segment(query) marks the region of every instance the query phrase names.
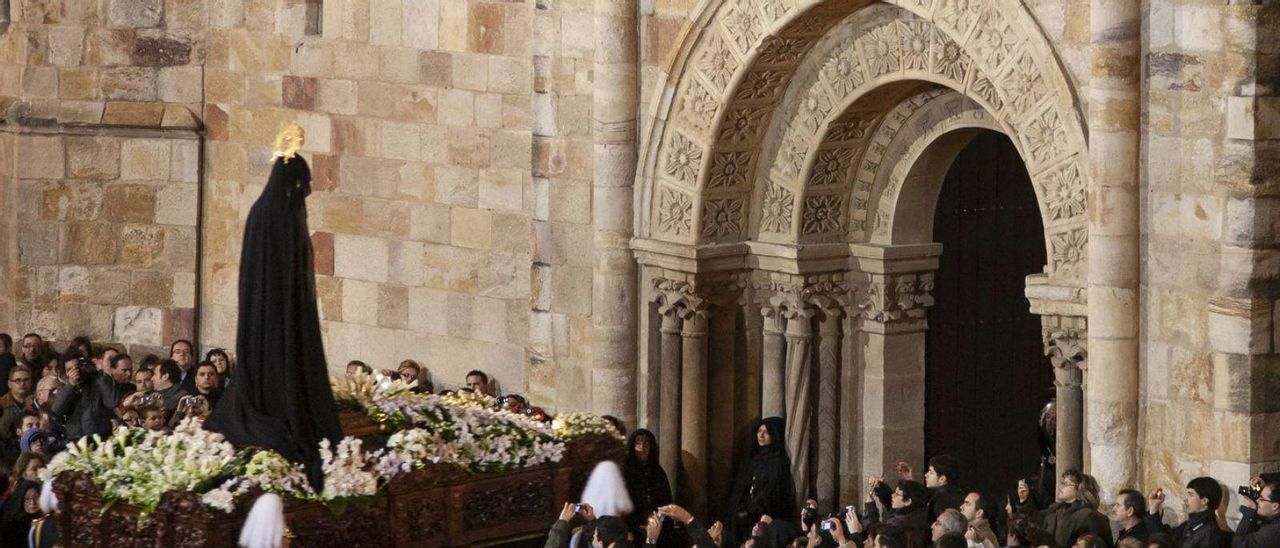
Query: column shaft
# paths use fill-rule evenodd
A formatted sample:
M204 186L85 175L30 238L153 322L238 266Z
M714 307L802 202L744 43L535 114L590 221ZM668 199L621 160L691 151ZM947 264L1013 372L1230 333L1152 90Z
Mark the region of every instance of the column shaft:
M786 384L786 448L792 460L792 471L796 486L797 498L801 501L810 496L810 441L812 434L813 401L811 397L812 381L812 372L810 356L810 347L812 340L812 329L809 317L798 314L788 320L786 338L787 343Z
M688 510L696 515L706 515L707 417L707 338L708 320L705 311L689 312L683 322L682 338L683 342L682 379L681 389L680 452L684 477L680 482L680 500Z
M1083 431L1083 410L1082 371L1073 361L1055 367L1055 383L1057 412L1056 429L1056 468L1059 474L1071 469L1083 469L1082 437Z
M1140 0L1090 0L1091 69L1088 94L1088 118L1090 141L1089 163L1088 302L1089 395L1091 471L1102 487L1104 501L1115 495L1118 489L1134 484L1137 477L1138 361L1139 202L1138 196L1140 133L1140 86L1142 9Z
M838 310L824 308L824 314L819 324L819 381L817 417L817 429L818 441L816 498L821 512L833 512L837 503L836 499L837 475L839 452L838 442L840 431L838 422L840 371L840 319Z
M785 400L787 348L784 332L784 321L775 308L767 307L762 309L764 335L762 357L762 398L761 417L766 418L776 416L781 417L786 415Z
M659 463L667 473L672 489L673 496L677 494L680 458L679 457L681 418L681 355L682 351L681 330L681 321L675 309L665 311L662 316L661 339L661 364L659 369L661 376L659 420Z
M633 234L633 185L637 162L638 62L639 38L637 20L638 0L595 0L593 79L593 162L592 215L594 267L592 284L591 345L591 408L598 413L615 415L629 425L636 424L636 265L628 243Z

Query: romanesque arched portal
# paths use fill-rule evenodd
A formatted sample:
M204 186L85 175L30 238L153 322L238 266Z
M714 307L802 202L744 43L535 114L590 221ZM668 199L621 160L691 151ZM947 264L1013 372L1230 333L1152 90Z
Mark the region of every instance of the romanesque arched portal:
M946 167L977 130L995 130L1010 136L1028 167L1042 214L1048 263L1027 289L1035 309L1046 314L1047 345L1054 348L1082 340L1084 306L1078 299L1086 264L1085 139L1074 94L1049 45L1023 7L1013 0L901 0L893 2L744 0L709 2L688 27L646 131L638 177L640 219L634 244L649 300L658 303L644 322L642 417L661 434L668 470L680 466L681 497L696 508L722 498L724 486L706 475L707 463L732 459L733 435L754 416L786 415L788 444L802 492L815 495L824 506L854 495L863 473L882 473L894 460L919 458L923 449L923 332L939 247L930 241L933 208ZM1078 352L1064 361L1064 385L1079 390Z

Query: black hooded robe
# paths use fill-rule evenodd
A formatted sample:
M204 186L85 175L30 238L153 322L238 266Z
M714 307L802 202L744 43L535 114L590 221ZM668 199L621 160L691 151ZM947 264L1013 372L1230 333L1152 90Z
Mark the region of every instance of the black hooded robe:
M731 513L729 517L730 530L735 536L735 541L741 543L750 537L751 529L762 515L769 515L775 522L780 520L794 523L797 518L795 506L796 498L794 481L791 472L791 463L785 449L784 418L770 417L761 421L770 435L771 443L767 446L759 446L754 436L760 425L752 429L753 441L753 453L750 460L741 466L733 487Z
M648 429L637 429L627 438L627 454L622 471L626 487L634 507L632 512L627 516L628 527L633 533L640 532L643 536L643 529L649 517L658 507L671 504L673 500L668 476L659 464L659 449L656 438ZM640 461L635 453L635 443L639 436L649 437L650 451L647 461Z
M237 364L227 391L222 395L205 424L205 428L222 434L236 446L255 446L275 450L290 461L304 464L312 486L319 490L324 482L318 445L323 438L335 445L343 437L329 381L316 302L312 251L304 199L310 192L310 171L301 156L287 160L277 157L267 184L247 217L240 266L239 303L236 349Z

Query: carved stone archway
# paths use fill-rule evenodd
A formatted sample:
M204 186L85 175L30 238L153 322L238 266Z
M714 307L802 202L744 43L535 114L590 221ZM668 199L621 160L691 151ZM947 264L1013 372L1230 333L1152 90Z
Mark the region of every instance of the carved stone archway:
M733 342L758 384L760 412L788 416L787 443L801 496L816 496L823 507L857 496L862 473L881 473L893 460L923 456L923 332L940 247L930 243L933 206L949 163L976 131L993 130L1009 135L1028 165L1042 213L1049 260L1045 285L1080 288L1086 271L1085 140L1075 96L1051 49L1026 10L1013 0L899 0L890 2L742 0L709 2L688 27L646 131L638 174L637 237L633 243L651 301L666 302L670 291L656 290L669 279L710 279L725 271L748 281L736 303L748 332ZM664 346L642 354L642 372L664 372L642 400L654 403L642 415L694 467L682 476L697 479L706 465L707 423L692 431L671 432L688 421L672 404L707 398L703 386L691 398L677 351ZM659 330L675 342L678 314L642 321L643 341ZM707 504L705 484L679 486L680 497L698 507ZM838 412L845 423L861 418L833 433L831 416ZM706 359L695 359L693 377L705 378ZM730 431L747 417L735 415Z

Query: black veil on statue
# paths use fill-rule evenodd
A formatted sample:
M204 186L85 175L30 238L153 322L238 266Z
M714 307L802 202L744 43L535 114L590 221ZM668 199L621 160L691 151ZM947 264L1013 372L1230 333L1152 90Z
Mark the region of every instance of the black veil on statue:
M291 152L276 158L268 183L251 209L246 222L240 265L239 304L236 350L237 363L229 387L205 423L205 428L222 434L237 447L254 446L275 450L290 461L304 464L310 483L319 491L324 483L318 444L325 438L335 445L343 436L329 380L316 302L312 252L304 198L310 193L310 171L305 161Z

